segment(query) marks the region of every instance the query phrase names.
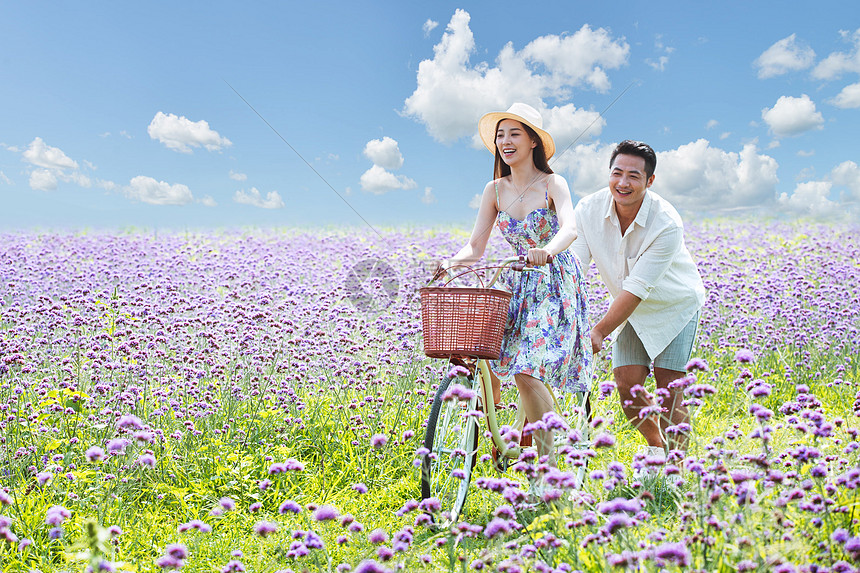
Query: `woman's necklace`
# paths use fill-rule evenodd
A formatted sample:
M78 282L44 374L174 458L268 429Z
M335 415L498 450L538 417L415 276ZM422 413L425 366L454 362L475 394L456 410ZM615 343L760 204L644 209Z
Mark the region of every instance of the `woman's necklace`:
M514 189L516 194L517 194L517 198L518 202L522 203L524 201L524 197L526 193L536 181L541 177L539 173L532 181L528 183L521 192L514 183L512 174L511 177L511 184Z

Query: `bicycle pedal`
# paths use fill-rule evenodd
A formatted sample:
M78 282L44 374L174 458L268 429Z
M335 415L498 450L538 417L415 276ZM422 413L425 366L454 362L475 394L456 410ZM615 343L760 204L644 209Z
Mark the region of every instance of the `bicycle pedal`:
M491 451L493 462L493 466L498 472L502 473L506 471L508 467L509 461L507 457L502 455L498 449L494 445L491 447Z

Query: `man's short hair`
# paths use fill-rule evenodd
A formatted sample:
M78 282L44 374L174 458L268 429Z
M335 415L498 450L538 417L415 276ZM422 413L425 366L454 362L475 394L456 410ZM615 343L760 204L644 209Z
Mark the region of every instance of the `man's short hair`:
M644 142L629 140L625 140L617 145L612 154L610 161L610 170L614 162L615 158L620 154L637 156L643 158L645 163L646 178L650 178L653 174L656 168L657 159L656 154L652 148Z

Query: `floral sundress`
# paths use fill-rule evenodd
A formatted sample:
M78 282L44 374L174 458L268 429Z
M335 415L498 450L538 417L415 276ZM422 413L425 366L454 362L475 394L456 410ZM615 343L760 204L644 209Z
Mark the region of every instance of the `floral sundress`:
M509 272L504 275L504 284L512 293L500 359L491 363L493 370L504 377L524 373L539 379L564 392L589 391L591 387L593 357L591 348L587 298L584 277L579 260L572 251L566 250L553 257L553 261L540 269L548 272ZM542 248L556 235L560 226L555 211L549 208L548 196L545 192L546 207L533 210L521 221L500 210L496 223L501 233L518 255L526 255L529 248ZM498 207L498 180L495 183Z

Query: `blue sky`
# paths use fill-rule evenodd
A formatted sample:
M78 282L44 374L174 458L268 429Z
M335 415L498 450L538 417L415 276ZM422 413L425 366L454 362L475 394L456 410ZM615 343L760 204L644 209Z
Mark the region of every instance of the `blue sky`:
M688 217L771 214L836 219L860 215L860 154L855 143L860 132L860 12L855 1L725 2L408 2L367 2L0 2L0 229L191 228L469 223L474 217L473 201L492 174L492 156L474 140L478 117L521 100L540 109L559 150L552 167L567 178L576 199L605 186L610 148L622 138L646 140L659 152L655 187Z

